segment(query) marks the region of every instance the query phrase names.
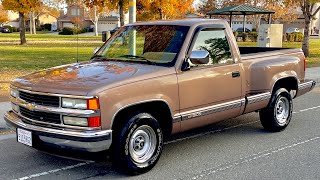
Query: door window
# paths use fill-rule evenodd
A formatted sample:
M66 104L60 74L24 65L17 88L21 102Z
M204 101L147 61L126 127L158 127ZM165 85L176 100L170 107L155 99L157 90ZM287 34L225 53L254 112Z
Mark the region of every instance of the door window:
M202 29L198 34L195 41L192 51L197 50L204 50L209 52L209 61L206 65L213 65L230 64L234 63L231 53L230 47L224 30L222 29ZM192 68L192 66L197 66L189 62Z

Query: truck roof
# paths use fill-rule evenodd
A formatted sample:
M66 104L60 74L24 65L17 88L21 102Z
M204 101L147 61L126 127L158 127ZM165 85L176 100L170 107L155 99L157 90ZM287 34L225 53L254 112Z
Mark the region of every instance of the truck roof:
M138 22L126 25L126 26L135 25L173 25L186 26L190 26L203 24L213 22L225 22L225 20L217 19L210 19L192 18L194 19L190 19L172 20L168 20L154 21L142 22Z

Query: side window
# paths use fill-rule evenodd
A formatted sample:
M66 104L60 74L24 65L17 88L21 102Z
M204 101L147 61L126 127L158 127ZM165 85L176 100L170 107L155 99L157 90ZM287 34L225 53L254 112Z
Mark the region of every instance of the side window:
M233 59L232 59L230 47L224 30L222 29L204 29L202 30L201 30L196 38L192 51L197 50L204 50L209 52L209 63L205 64L206 65L215 65L226 64L230 64L234 63ZM191 62L191 66L195 66L192 64Z

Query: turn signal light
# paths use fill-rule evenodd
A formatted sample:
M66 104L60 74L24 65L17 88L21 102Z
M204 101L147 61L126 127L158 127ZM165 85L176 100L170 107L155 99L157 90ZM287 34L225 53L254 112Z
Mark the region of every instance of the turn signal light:
M99 109L99 100L96 98L91 98L93 99L88 99L87 102L87 109L91 110L95 110Z
M101 121L100 116L95 116L97 117L89 117L88 120L88 126L91 127L100 127L101 125Z

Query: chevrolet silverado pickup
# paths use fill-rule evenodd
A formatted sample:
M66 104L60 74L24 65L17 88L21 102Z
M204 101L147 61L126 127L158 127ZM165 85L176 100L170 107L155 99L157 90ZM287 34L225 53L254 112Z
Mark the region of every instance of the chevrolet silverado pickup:
M32 73L13 80L10 89L12 108L4 117L7 123L16 130L18 142L37 149L41 146L52 146L61 150L66 149L73 151L99 152L107 150L116 166L134 174L144 173L154 167L162 152L164 139L170 135L206 125L252 112L259 112L262 125L267 131L281 131L287 127L292 117L293 99L311 90L315 85L315 81L305 80L305 58L301 49L278 48L238 47L231 29L226 21L220 20L198 19L196 20L183 20L135 23L122 27L100 47L91 59L85 62L64 65Z

